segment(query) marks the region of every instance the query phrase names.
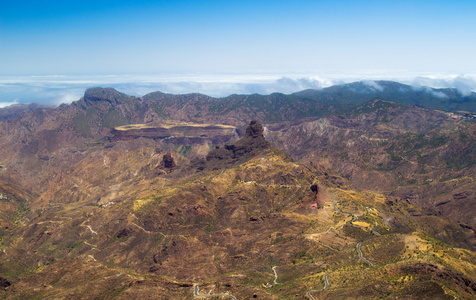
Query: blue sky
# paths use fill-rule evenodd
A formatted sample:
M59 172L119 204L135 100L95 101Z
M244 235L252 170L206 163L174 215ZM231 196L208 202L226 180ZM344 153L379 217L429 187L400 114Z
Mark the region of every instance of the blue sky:
M473 79L476 72L476 38L476 0L441 0L357 1L353 0L315 1L257 1L120 1L47 1L1 0L0 8L0 83L18 78L28 81L29 76L42 76L47 83L51 75L69 76L68 79L112 75L160 76L167 78L195 75L194 82L219 75L227 80L249 74L248 80L264 77L278 79L282 77L325 79L369 77L442 77L468 76ZM16 95L12 93L2 93L0 84L0 102ZM108 83L103 76L97 83Z

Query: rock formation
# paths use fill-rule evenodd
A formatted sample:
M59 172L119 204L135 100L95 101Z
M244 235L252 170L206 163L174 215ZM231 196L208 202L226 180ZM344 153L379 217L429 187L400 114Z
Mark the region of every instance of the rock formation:
M161 165L162 166L167 169L171 169L175 167L176 165L173 157L171 153L169 152L164 155L162 160Z
M214 149L210 151L206 158L206 163L202 162L198 168L202 170L205 168L216 169L240 163L248 160L267 149L272 145L264 138L262 125L257 120L252 120L246 129L244 137L232 144L227 144L222 148Z

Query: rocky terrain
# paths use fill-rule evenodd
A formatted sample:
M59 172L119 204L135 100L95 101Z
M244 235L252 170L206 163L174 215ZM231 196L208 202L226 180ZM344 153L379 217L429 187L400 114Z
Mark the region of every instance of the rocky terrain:
M345 115L327 117L284 125L280 124L269 126L267 133L267 138L290 155L315 169L332 169L345 178L355 187L361 189L369 189L409 201L427 210L422 214L441 215L460 223L463 227L468 225L472 228L476 228L476 217L467 207L474 207L474 182L476 150L476 124L472 122L457 122L438 112L430 111L417 107L400 106L394 103L381 100L374 100Z
M81 100L55 108L32 108L0 121L0 189L2 208L0 212L0 294L2 298L83 299L192 299L200 295L229 294L238 299L366 299L370 298L407 299L473 299L476 294L475 146L476 130L474 121L409 104L390 101L420 99L420 105L429 99L424 90L406 97L396 93L400 87L381 81L382 90L357 84L321 91L306 91L291 95L238 95L217 99L198 94L180 95L153 93L140 98L128 96L111 89L88 89ZM380 99L363 99L378 94Z

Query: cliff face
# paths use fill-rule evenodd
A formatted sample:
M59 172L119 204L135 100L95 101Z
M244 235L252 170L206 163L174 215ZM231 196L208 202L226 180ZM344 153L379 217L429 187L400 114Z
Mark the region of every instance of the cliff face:
M128 125L114 128L111 132L113 137L109 138L114 141L123 140L129 140L142 137L156 140L167 139L179 139L182 141L187 140L192 143L202 143L207 142L213 144L219 144L238 137L236 127L232 126L212 124L200 124L189 123L185 124L161 125L156 126L143 124Z
M231 144L227 144L222 148L218 147L209 152L206 158L206 165L199 165L199 169L205 169L203 168L214 169L223 168L246 161L271 148L271 144L264 138L262 125L257 120L252 120L246 129L244 137Z

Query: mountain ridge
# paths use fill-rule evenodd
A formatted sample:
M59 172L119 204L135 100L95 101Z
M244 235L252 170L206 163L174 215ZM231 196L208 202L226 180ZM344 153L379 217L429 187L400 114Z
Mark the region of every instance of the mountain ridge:
M6 196L0 218L0 295L7 299L35 297L48 298L129 298L192 299L195 284L216 294L230 293L239 299L292 299L311 292L323 297L340 298L416 297L427 294L470 299L475 295L476 220L473 214L476 166L476 123L468 119L455 119L447 114L413 105L403 105L385 99L372 99L352 108L345 105L356 100L343 93L335 108L320 106L317 100L305 99L294 104L295 97L250 95L221 100L198 94L176 96L156 93L147 99L125 95L114 90L97 88L87 91L82 99L69 105L30 111L0 123L0 192ZM315 291L328 280L330 287L324 291ZM214 124L209 131L200 131L208 124Z

